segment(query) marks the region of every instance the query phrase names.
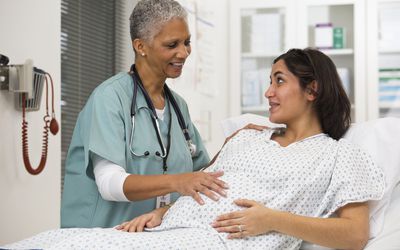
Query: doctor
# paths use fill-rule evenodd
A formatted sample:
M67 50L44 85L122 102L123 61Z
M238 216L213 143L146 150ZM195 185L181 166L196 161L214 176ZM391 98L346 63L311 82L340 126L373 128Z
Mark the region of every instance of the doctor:
M77 119L66 162L66 169L61 211L61 227L112 227L174 201L181 195L191 196L200 204L204 204L199 192L214 200L218 200L221 195L225 196L226 184L219 179L223 172L208 173L196 171L209 164L209 157L198 133L190 118L187 105L181 97L170 90L165 83L166 78L175 78L181 75L183 66L191 51L190 38L187 21L187 13L179 3L173 0L140 0L130 16L130 32L135 55L135 63L128 72L120 73L103 82L94 90Z

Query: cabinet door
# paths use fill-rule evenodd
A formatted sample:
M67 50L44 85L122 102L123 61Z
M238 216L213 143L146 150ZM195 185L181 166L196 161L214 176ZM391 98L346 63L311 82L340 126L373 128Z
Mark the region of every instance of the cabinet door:
M369 101L368 112L368 118L371 119L388 116L400 117L400 24L400 0L369 0L367 3L367 16L368 38L367 61L368 97Z
M295 21L294 11L295 7L293 0L279 1L241 0L239 1L232 1L230 7L231 43L230 54L231 59L230 82L231 91L230 100L230 115L238 115L244 113L253 113L266 115L268 108L267 100L265 99L264 94L269 84L269 79L270 71L273 59L294 45L295 31L295 26L292 25Z
M334 61L345 88L349 96L352 106L351 114L353 122L366 120L366 114L367 110L366 105L365 62L365 2L358 0L328 0L324 1L314 0L297 1L298 16L297 27L298 46L302 48L307 47L317 47ZM337 30L341 32L341 43L337 44L333 35ZM331 36L327 35L326 30L331 31ZM323 27L325 31L321 33Z

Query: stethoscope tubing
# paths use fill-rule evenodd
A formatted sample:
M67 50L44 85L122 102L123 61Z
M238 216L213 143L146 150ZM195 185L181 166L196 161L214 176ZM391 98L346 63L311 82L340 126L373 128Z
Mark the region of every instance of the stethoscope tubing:
M146 151L141 155L135 153L132 149L133 138L134 130L134 124L135 120L134 117L136 113L136 100L138 89L138 86L143 94L148 107L144 107L149 111L153 125L156 132L158 142L162 151L161 155L157 150L156 155L164 159L168 154L163 142L160 130L158 118L153 104L151 100L143 86L140 78L135 68L135 64L131 66L130 74L132 78L134 90L132 100L131 109L132 127L129 147L132 154L138 157L144 156L148 156L150 152ZM191 142L190 136L182 114L171 91L165 83L164 85L164 91L166 98L167 102L171 103L172 106L175 112L180 126L190 151L191 155L193 156L196 150L196 146ZM172 116L170 121L172 123Z

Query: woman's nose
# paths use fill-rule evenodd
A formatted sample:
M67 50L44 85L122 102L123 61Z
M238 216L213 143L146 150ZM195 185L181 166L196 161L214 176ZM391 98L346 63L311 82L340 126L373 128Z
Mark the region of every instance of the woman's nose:
M267 89L264 94L264 95L267 99L273 95L274 94L273 85L271 84Z

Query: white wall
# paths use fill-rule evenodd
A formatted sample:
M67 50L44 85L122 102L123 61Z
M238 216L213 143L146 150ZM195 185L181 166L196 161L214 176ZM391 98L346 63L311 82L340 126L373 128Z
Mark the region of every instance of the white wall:
M32 176L26 172L22 159L21 130L22 114L14 108L14 94L7 91L0 91L0 195L1 199L0 212L0 245L16 241L28 237L45 230L59 227L60 191L60 171L61 159L60 132L55 136L50 134L48 156L46 167L40 175ZM61 23L60 0L0 0L0 53L8 56L11 64L17 64L24 63L27 58L33 59L35 66L48 72L52 75L55 85L56 115L60 125L60 45ZM41 152L41 140L44 123L42 119L45 113L45 108L44 98L42 98L41 111L27 113L29 132L29 148L31 163L35 167L39 164Z
M205 42L209 44L205 45L211 50L204 51L204 43L201 52L206 55L205 61L209 60L212 62L207 72L208 76L213 76L202 82L212 89L209 94L199 90L199 88L193 86L199 83L193 83L193 79L199 76L193 77L188 76L192 70L188 64L193 63L196 59L196 53L200 53L199 44L192 46L192 52L186 63L181 78L176 80L180 83L174 85L169 85L178 93L183 96L189 107L189 112L203 139L206 140L205 145L212 158L220 149L225 139L220 126L220 121L228 117L228 90L229 86L228 81L229 60L228 49L229 51L228 32L228 0L191 0L197 3L197 12L202 11L212 13L208 15L203 13L207 21L211 21L213 25L211 40L199 40L198 43ZM196 31L191 30L192 36L192 44L196 42ZM181 0L183 3L192 1ZM196 62L198 67L200 62ZM210 119L207 121L208 115ZM199 14L200 18L203 15Z

